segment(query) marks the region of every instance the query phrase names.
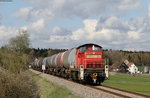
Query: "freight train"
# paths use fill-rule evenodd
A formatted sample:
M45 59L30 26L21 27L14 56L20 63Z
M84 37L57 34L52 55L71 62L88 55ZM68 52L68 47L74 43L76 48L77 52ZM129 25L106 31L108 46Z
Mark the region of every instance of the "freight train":
M45 57L45 58L39 60L35 60L31 65L32 68L39 71L42 71L42 65L45 65L46 67L46 68L45 72L50 74L63 77L68 79L72 79L72 80L84 82L90 84L98 84L98 85L105 80L106 76L105 72L105 68L104 61L102 57L103 53L102 47L96 44L88 43L90 44L85 44L75 48L70 49L70 50L53 55L49 57Z

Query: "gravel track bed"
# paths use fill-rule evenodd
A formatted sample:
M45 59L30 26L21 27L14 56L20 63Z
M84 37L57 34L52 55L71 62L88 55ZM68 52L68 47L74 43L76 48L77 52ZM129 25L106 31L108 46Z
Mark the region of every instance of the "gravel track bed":
M121 98L115 95L111 94L101 91L85 86L80 84L76 83L60 78L47 74L44 74L43 76L42 72L36 71L31 69L29 70L35 73L40 75L39 76L43 77L44 75L44 79L48 80L52 82L65 87L72 91L73 93L83 97L86 98Z

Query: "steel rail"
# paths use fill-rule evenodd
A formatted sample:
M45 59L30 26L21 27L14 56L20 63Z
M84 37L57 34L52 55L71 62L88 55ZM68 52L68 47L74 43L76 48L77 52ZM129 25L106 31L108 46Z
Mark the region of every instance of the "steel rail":
M107 93L112 94L119 97L126 98L132 98L126 95L120 94L115 92L109 91L111 90L107 90L100 88L99 88L92 86L87 86L86 84L86 86L94 89L102 91ZM85 86L85 85L84 85L84 86Z
M143 97L150 98L150 95L147 95L135 92L122 89L109 86L102 85L102 87L108 88L120 91L125 92L130 94L137 95Z

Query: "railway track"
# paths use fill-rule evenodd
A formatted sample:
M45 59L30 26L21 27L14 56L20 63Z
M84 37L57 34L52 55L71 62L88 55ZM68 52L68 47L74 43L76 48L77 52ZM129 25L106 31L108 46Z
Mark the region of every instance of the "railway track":
M103 91L107 93L115 95L119 97L126 98L150 98L150 95L145 95L143 94L130 91L117 88L106 86L102 85L104 86L93 86L85 85L81 84L84 86L85 86L98 90Z
M122 92L131 94L136 95L147 98L150 98L150 95L146 95L139 93L131 91L121 89L108 86L103 86L105 85L101 86L102 87L103 87L115 90L122 91Z
M120 94L128 95L128 97L133 98L150 98L150 95L146 95L139 93L131 91L121 89L108 86L101 85L103 86L97 86L97 88L108 90L108 89L111 90L111 91L116 93L117 92Z
M116 88L105 86L94 86L86 85L75 82L71 80L67 80L63 78L55 76L49 75L50 74L45 74L44 73L44 78L51 81L64 86L69 89L73 91L86 98L150 98L150 96L149 95L145 95L137 93L124 90ZM42 74L39 73L42 73L34 70L29 70L31 71L42 76L43 76ZM49 77L51 78L48 78ZM62 82L59 82L60 81Z
M120 94L116 92L114 92L111 90L104 89L96 87L91 86L87 86L89 87L97 90L103 91L107 93L109 93L122 98L132 98L127 95L121 94Z
M122 94L112 91L113 90L113 88L111 90L108 90L108 89L103 89L103 88L101 88L101 86L99 86L97 87L97 86L91 86L91 85L80 84L80 83L71 80L67 80L67 81L70 81L70 82L76 83L83 86L88 87L99 91L102 91L122 98L133 98L127 95L124 94ZM60 78L59 76L58 78ZM148 98L150 98L150 96ZM109 87L107 86L109 88ZM64 79L64 78L63 79ZM66 79L65 79L66 80ZM104 86L103 86L104 87ZM111 87L110 88L111 88ZM122 90L123 91L123 90ZM115 97L114 97L115 98ZM137 98L137 97L136 98ZM140 97L141 98L141 97ZM145 97L144 97L145 98Z

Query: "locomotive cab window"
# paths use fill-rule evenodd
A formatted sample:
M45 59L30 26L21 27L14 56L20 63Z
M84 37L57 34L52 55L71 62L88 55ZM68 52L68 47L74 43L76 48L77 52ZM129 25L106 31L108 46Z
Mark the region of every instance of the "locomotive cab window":
M94 46L93 44L92 49L94 51L100 51L100 47Z
M81 52L84 52L88 50L88 47L86 46L82 47L80 49Z

